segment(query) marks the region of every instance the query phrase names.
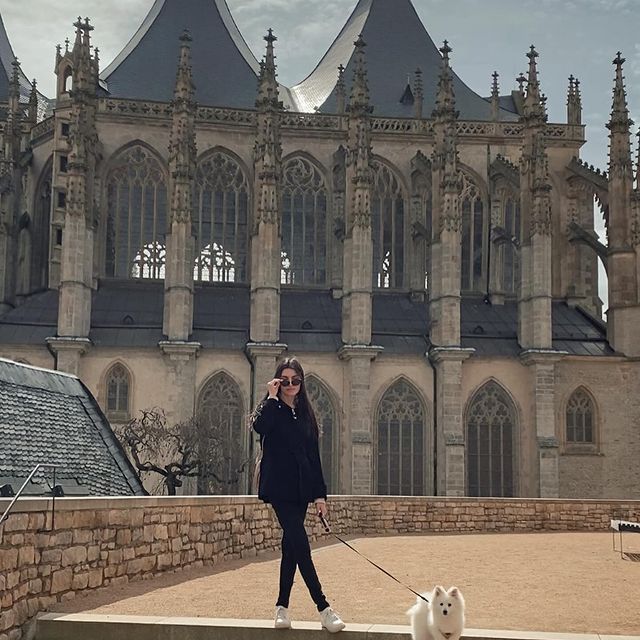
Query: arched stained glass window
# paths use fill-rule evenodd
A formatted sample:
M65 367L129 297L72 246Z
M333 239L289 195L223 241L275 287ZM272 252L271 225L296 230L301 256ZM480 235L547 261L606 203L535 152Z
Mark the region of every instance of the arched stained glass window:
M328 202L326 181L317 167L304 157L297 156L287 160L283 167L282 206L282 247L290 262L289 272L286 279L282 279L282 284L311 285L321 285L326 283L327 275L327 224Z
M221 151L215 151L199 161L196 173L196 195L195 202L196 210L193 222L196 245L196 255L200 256L196 262L194 280L214 282L245 282L247 278L247 259L249 190L247 176L238 162L230 155Z
M108 276L124 278L163 278L156 261L145 269L145 259L157 260L159 253L158 247L164 246L167 223L167 191L165 174L159 161L143 146L135 145L120 153L113 162L106 181L107 205L106 271Z
M515 406L503 388L494 381L490 381L475 393L467 411L466 437L467 457L467 487L469 496L514 497L514 471L516 416Z
M281 254L281 284L294 284L294 272L292 268L291 260L286 252L282 251Z
M237 494L245 491L247 482L245 442L243 435L244 424L243 417L243 404L240 391L235 381L225 373L219 373L208 382L200 394L197 415L201 431L200 448L201 458L204 462L201 476L198 479L198 493L203 494Z
M520 204L519 198L514 193L509 193L504 195L503 204L503 212L504 228L507 235L511 240L503 243L503 279L504 289L506 293L517 293L518 287L520 276L520 256L518 247L521 240L521 227Z
M131 385L129 373L123 365L115 363L106 375L106 414L109 419L115 422L123 422L128 420L130 416L130 389Z
M390 168L374 159L372 163L372 176L373 180L371 208L372 218L373 262L374 286L382 288L400 288L404 286L405 236L405 218L406 206L404 190L398 177Z
M486 247L485 216L486 212L480 189L466 173L461 172L462 185L459 199L462 224L461 240L462 244L461 259L461 290L466 291L482 291L486 289L485 262Z
M166 250L164 246L158 242L154 242L144 246L140 252L134 257L131 275L133 278L154 279L164 279L165 275L166 259Z
M208 245L202 249L196 261L194 268L194 280L200 280L214 282L235 282L235 263L231 254L224 250L224 248L214 244L213 246Z
M394 384L386 391L379 404L376 415L377 433L377 493L383 495L422 495L425 491L426 447L426 418L424 406L414 389L403 379Z
M320 453L324 477L329 493L333 493L334 467L334 438L338 431L336 410L329 394L323 384L314 378L310 377L305 379L306 390L314 410L320 431Z
M566 440L567 444L595 444L595 410L594 403L590 395L582 388L578 388L572 394L567 402L566 413Z

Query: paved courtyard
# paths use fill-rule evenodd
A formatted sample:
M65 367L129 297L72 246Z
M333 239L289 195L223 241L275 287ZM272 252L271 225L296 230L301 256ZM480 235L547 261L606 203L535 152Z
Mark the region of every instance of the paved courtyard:
M610 533L539 533L533 534L424 535L348 539L359 550L416 590L428 590L435 584L458 585L467 601L467 628L477 628L578 632L595 632L603 634L640 634L640 562L625 560L612 551ZM252 560L226 562L217 566L165 575L150 581L142 581L107 589L57 606L56 611L169 616L187 616L270 619L277 592L279 555L271 552ZM407 624L406 609L414 602L414 596L343 545L337 542L314 546L314 559L328 599L347 622ZM316 621L317 615L301 580L297 575L291 602L291 613L294 620ZM631 551L640 552L640 536L626 535L625 546Z

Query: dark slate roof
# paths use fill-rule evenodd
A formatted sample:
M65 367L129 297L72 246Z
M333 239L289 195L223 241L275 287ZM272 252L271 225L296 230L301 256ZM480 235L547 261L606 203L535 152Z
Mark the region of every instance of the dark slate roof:
M423 114L428 118L434 108L441 63L441 55L417 14L410 0L360 0L344 27L316 68L305 80L290 89L297 108L301 111L313 111L316 106L325 112L336 112L335 86L337 79L337 67L341 64L346 68L345 75L348 96L353 75L354 42L361 33L366 43L366 57L371 103L374 107L374 115L397 117L413 117L414 104L401 104L400 100L406 88L408 75L412 79L417 66L423 71L424 101ZM491 104L472 90L454 73L453 78L457 109L461 119L476 120L491 120ZM500 113L501 120L518 120L516 114L503 108ZM500 106L507 106L507 101Z
M15 59L15 55L11 45L1 16L0 17L0 102L8 102L10 80L13 74L13 62ZM20 70L19 78L20 88L20 102L27 104L32 88L32 84L22 70ZM39 105L39 119L43 118L45 114L50 108L50 100L38 91Z
M56 464L56 479L62 479L69 485L79 487L75 491L98 496L145 495L144 488L93 396L77 377L59 372L24 365L0 358L0 477L24 480L37 463ZM40 470L34 478L38 484L44 485L51 480L50 471ZM22 484L16 481L14 491Z
M115 97L165 101L172 101L179 55L179 37L187 28L192 38L192 66L196 100L201 104L240 108L253 108L256 100L259 64L240 33L224 0L156 0L139 29L118 56L101 74L109 94Z
M163 282L104 280L93 294L90 340L98 346L141 347L157 345L163 338ZM291 351L329 352L338 350L342 344L341 335L342 302L326 290L300 290L284 288L281 292L281 341L289 345ZM216 285L196 286L194 300L194 329L191 338L207 348L241 350L249 342L250 290L246 285ZM406 292L380 292L373 295L372 343L392 353L424 353L428 345L430 321L427 301L412 300ZM517 337L517 303L511 299L502 305L487 305L481 296L466 296L461 302L461 344L476 349L476 356L517 356L521 351ZM50 290L32 295L20 306L0 316L0 344L44 344L47 337L56 335L58 292ZM554 348L576 355L610 355L614 353L606 342L606 325L579 308L570 307L559 300L552 304Z

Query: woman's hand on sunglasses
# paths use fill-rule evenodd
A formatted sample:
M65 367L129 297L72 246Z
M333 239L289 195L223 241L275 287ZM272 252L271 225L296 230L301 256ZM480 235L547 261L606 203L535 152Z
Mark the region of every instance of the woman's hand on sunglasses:
M281 382L280 378L275 378L267 383L268 391L268 395L270 399L277 399L278 395L278 392Z

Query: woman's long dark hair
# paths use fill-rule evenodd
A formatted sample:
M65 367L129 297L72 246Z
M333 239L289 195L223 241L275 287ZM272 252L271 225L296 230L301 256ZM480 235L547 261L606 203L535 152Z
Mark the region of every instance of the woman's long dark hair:
M288 368L294 370L297 375L301 380L300 390L295 397L295 409L303 424L307 426L309 430L309 435L317 439L319 438L319 429L314 410L309 400L306 388L304 371L298 359L294 357L290 357L284 359L277 365L274 378L280 378L284 370ZM262 400L251 415L250 420L250 425L254 422L268 396L267 392ZM281 393L279 389L278 395Z

